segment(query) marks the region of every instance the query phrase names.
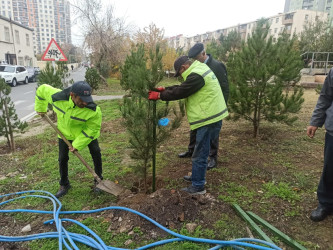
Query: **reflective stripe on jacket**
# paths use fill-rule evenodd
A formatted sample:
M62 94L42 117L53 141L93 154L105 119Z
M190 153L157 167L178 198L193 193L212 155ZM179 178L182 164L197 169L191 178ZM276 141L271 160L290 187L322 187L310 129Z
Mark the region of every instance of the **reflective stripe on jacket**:
M46 84L42 84L36 91L35 104L35 112L46 112L47 110L48 104L51 104L57 115L57 126L66 139L73 140L72 144L75 149L80 150L89 144L92 140L97 139L100 135L102 116L100 108L94 103L90 103L84 108L77 107L72 100L70 94L70 88L63 90L58 89Z
M206 125L214 123L228 116L228 112L226 104L223 96L221 90L219 83L215 75L211 69L207 65L202 63L198 61L194 61L190 67L181 75L186 80L187 76L192 73L196 73L200 75L204 78L205 84L201 89L192 95L187 98L185 102L187 115L190 125L191 130L193 130Z

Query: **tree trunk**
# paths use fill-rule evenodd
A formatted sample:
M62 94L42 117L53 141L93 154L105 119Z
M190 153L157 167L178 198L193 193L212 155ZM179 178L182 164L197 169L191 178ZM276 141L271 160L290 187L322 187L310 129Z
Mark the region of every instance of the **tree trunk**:
M11 124L9 114L7 103L6 99L4 99L4 105L6 117L7 121L8 131L10 138L10 143L11 151L14 152L15 152L15 145L13 133Z
M259 127L257 123L257 121L253 121L253 129L254 127L253 133L253 137L256 138L259 133Z
M144 161L144 191L146 194L147 190L147 157Z

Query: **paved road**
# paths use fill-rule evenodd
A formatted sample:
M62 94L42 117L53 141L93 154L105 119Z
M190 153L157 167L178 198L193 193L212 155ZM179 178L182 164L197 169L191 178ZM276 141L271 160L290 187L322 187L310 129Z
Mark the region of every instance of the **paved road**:
M34 106L35 94L37 86L37 83L28 83L27 85L21 84L15 87L12 87L12 90L10 94L11 100L15 104L16 113L21 121L28 121L33 118L37 114L34 110ZM82 67L77 69L74 69L74 71L70 71L71 75L67 80L73 79L74 82L79 81L83 81L85 76L86 68ZM119 99L123 96L93 96L93 100L114 99Z
M79 81L84 81L85 79L85 75L86 69L85 67L81 67L79 68L72 70L74 71L70 70L69 71L70 75L68 79L67 80L73 79L74 82Z
M29 83L26 85L17 85L16 87L12 87L10 95L11 100L14 104L16 111L16 113L21 121L26 121L30 119L36 114L34 111L34 106L35 92L37 87L37 83Z

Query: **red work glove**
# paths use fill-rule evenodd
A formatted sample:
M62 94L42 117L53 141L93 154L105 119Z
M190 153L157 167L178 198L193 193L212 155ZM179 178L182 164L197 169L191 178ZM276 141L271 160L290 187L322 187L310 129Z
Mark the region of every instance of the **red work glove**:
M148 99L151 100L156 100L160 99L160 93L155 91L149 91L149 94Z
M162 86L155 88L155 91L159 92L163 92L165 89L165 87L160 87Z

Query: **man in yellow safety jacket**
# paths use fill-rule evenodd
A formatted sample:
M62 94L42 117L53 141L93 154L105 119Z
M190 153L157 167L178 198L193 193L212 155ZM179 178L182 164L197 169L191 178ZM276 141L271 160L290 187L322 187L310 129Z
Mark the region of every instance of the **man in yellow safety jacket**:
M101 151L97 139L100 135L101 123L102 117L100 107L95 104L91 96L92 89L87 82L80 81L75 83L70 87L63 90L58 89L46 84L41 85L36 91L35 104L35 111L42 116L47 112L48 103L52 105L54 110L57 115L57 127L67 140L68 140L72 143L72 147L69 148L59 135L58 141L59 151L59 160L60 182L59 180L60 187L59 191L54 195L58 198L66 194L71 186L68 177L68 151L72 152L83 149L87 145L93 160L96 174L102 179L102 168Z
M166 101L176 100L185 98L186 111L191 130L197 130L196 139L196 143L192 157L192 176L185 176L184 180L193 182L191 186L183 189L182 190L192 194L204 194L206 191L204 187L205 183L205 178L207 167L207 159L209 155L210 145L210 140L215 140L219 135L222 125L222 119L228 116L228 110L223 96L221 90L219 82L211 69L205 64L198 61L193 62L186 56L181 56L175 61L174 66L176 72L175 77L182 75L184 81L182 84L169 87L159 87L154 91L149 91L149 100L156 100L160 99Z

